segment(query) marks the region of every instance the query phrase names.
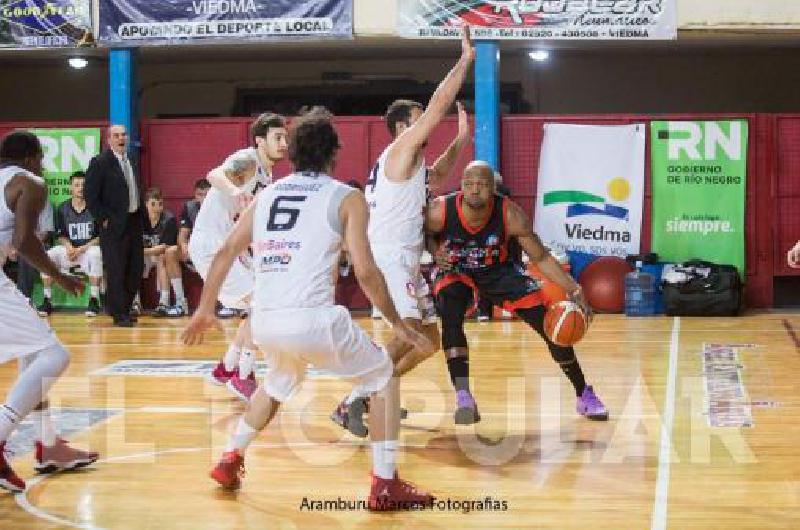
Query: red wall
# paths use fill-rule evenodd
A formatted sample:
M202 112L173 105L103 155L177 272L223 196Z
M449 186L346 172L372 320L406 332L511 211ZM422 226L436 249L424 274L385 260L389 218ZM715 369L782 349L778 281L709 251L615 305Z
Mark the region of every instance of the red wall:
M767 307L772 305L772 277L800 274L785 265L786 250L800 237L800 130L800 115L733 114L697 115L654 116L630 115L586 116L508 116L502 120L501 172L515 199L532 215L536 192L539 156L545 122L600 124L648 123L651 119L711 119L744 118L749 121L747 207L746 216L747 294L749 307ZM190 197L194 181L202 177L235 149L248 145L248 119L243 118L146 120L142 124L141 174L145 185L156 185L162 188L168 206L177 214L182 201ZM343 147L339 155L336 173L341 180L365 181L372 165L389 141L389 135L380 117L338 117L336 123ZM431 163L452 139L457 129L455 118L449 118L441 125L429 143L426 156ZM650 214L651 201L649 148L648 144L642 242L643 251L651 249ZM50 123L0 123L0 135L15 127L88 126L105 126L97 122L54 122ZM457 187L461 169L474 156L471 145L459 160L456 170L440 191L447 192ZM276 170L278 177L290 172L290 165L283 161Z

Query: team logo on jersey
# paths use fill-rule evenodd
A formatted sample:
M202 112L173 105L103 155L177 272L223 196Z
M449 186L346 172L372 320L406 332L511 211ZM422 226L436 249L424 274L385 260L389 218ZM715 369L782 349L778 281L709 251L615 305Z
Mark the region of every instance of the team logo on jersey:
M262 271L264 267L268 267L278 265L288 265L292 260L292 255L285 253L281 254L273 254L264 256L261 261Z
M416 286L414 282L409 281L406 284L407 293L413 298L416 298Z
M495 234L490 234L486 239L486 245L489 246L495 246L499 244L499 237Z

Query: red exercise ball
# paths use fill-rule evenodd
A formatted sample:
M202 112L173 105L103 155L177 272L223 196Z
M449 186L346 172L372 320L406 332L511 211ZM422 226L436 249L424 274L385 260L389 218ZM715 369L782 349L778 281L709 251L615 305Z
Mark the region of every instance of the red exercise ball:
M625 275L633 270L624 259L616 257L600 257L589 265L582 271L579 280L587 300L594 311L601 313L621 313L624 308L625 295L624 291Z

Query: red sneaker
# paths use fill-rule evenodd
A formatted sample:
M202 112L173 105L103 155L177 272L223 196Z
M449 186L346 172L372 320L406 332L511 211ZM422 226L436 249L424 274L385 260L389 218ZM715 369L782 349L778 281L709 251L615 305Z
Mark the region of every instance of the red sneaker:
M391 479L384 479L373 474L370 493L367 502L369 511L387 511L408 510L414 508L429 506L433 503L434 498L430 493L420 491L411 483L400 479L395 472L395 477Z
M98 452L91 452L73 448L69 446L66 440L58 438L52 447L45 446L39 441L35 441L35 459L34 470L39 473L51 473L57 471L73 470L87 466L97 461L99 457Z
M11 492L16 493L23 492L26 487L25 482L17 476L6 460L5 455L5 441L0 442L0 487Z
M233 490L240 488L241 484L241 477L245 475L244 459L237 449L223 453L219 462L210 473L210 477L220 484L223 488Z
M252 372L246 379L241 379L237 371L228 381L226 385L228 390L247 403L258 387L254 374Z
M224 362L220 361L214 369L208 376L209 381L215 384L220 385L226 385L227 383L233 376L238 374L238 368L234 368L232 371L228 371L225 369Z

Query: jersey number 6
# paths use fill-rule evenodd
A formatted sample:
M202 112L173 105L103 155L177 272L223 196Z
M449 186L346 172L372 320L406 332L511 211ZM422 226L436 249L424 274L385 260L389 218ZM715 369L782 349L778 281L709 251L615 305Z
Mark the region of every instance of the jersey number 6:
M303 202L308 198L305 196L277 196L270 207L270 213L266 231L287 231L292 229L295 225L298 219L301 209L288 207L285 203L299 202ZM279 221L278 216L282 216ZM284 205L280 205L283 201Z

